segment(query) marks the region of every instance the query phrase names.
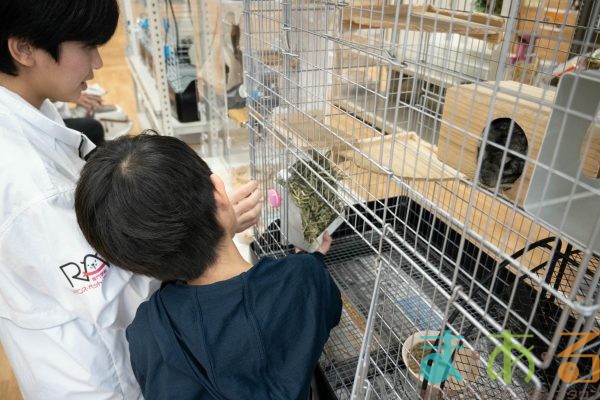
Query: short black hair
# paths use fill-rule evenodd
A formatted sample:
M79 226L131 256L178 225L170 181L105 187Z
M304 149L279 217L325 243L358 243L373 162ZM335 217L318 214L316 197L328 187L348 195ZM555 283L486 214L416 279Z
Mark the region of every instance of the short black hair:
M177 138L146 133L135 136L124 136L106 143L97 149L84 166L75 192L75 208L79 225L86 239L106 261L127 270L156 278L163 281L191 280L201 275L205 269L216 261L217 252L225 233L217 218L217 210L210 168L187 144Z
M27 40L35 47L45 50L58 62L60 55L60 44L69 41L78 41L90 46L97 46L106 43L113 35L117 26L119 15L118 0L0 0L0 72L16 76L18 72L16 66L8 48L8 39L12 37Z

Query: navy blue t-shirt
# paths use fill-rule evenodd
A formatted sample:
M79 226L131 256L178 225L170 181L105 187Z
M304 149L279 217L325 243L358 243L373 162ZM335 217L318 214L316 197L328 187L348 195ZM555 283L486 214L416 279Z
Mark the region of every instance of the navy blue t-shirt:
M306 400L313 371L331 329L339 322L342 306L340 292L326 269L320 253L292 255L279 259L264 258L246 272L228 280L208 285L197 286L180 283L166 284L147 301L140 305L134 320L127 330L132 367L146 399L212 399L220 400L257 399Z

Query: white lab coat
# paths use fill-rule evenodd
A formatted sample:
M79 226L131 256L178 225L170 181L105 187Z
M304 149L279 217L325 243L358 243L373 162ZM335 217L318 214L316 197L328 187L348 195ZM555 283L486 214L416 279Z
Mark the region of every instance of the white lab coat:
M74 190L84 161L79 157L93 149L93 144L79 133L65 127L54 106L47 99L39 110L5 88L0 87L0 339L15 373L25 399L141 399L140 391L131 369L124 330L132 320L138 305L156 289L156 282L106 264L86 242L78 227L74 210Z

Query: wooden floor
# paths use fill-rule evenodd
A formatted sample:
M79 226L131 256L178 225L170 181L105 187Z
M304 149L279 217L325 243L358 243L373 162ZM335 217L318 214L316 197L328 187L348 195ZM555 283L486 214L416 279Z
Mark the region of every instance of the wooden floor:
M105 103L110 104L119 104L127 114L134 124L131 134L138 133L140 129L137 115L134 90L133 85L125 57L126 39L122 23L119 27L115 35L110 42L105 45L100 50L104 62L104 66L101 70L95 71L95 78L91 83L97 83L107 90L107 94L104 98ZM4 353L0 346L0 400L18 400L22 398L15 379Z

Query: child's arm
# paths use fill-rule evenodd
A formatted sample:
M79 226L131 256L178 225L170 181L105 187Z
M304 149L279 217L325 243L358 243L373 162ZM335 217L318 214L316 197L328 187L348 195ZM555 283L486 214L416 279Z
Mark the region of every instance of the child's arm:
M322 244L319 247L312 255L317 258L322 266L320 272L322 276L320 292L322 297L322 304L323 308L327 313L327 321L329 330L338 324L341 316L342 305L341 296L339 289L328 271L323 257L328 253L332 243L332 236L326 231L323 236Z

